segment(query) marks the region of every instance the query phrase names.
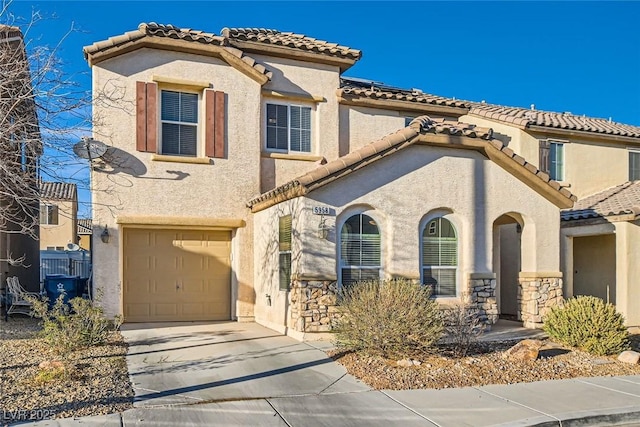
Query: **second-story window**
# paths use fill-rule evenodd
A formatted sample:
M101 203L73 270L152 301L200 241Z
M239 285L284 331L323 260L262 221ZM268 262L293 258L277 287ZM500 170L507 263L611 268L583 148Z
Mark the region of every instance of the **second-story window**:
M188 156L197 156L198 126L198 94L164 90L161 90L161 154Z
M553 180L560 181L564 180L564 170L565 166L564 153L564 143L551 140L540 141L540 162L539 169L549 174L550 178Z
M59 221L58 210L58 206L50 204L40 204L40 225L58 225Z
M629 181L640 180L640 151L629 151Z
M311 152L311 108L303 106L275 104L266 104L266 148L270 150L297 152Z

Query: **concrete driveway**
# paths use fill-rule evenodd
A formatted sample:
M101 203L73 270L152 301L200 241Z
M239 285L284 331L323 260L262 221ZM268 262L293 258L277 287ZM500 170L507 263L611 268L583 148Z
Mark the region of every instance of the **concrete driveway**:
M181 323L125 324L122 328L124 337L129 344L127 362L135 394L134 407L144 407L222 401L309 395L319 395L370 390L367 386L348 375L343 367L330 359L314 343L302 343L254 323L221 322L217 323Z

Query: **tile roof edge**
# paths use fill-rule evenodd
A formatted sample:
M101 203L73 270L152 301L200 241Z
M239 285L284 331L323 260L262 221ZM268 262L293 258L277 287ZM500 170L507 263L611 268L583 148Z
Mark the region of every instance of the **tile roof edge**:
M184 28L179 28L170 24L143 23L140 23L137 30L133 30L120 35L112 36L104 40L83 47L84 58L91 63L90 58L94 55L122 46L128 43L134 43L139 42L147 37L151 38L180 40L189 43L198 43L217 46L226 51L231 55L240 59L249 67L259 74L264 75L269 81L272 77L272 72L243 51L234 46L230 46L227 39L225 37ZM174 31L178 33L185 33L185 37L173 38L164 31ZM158 33L165 32L164 36ZM215 40L219 43L210 43ZM185 38L188 34L189 39Z

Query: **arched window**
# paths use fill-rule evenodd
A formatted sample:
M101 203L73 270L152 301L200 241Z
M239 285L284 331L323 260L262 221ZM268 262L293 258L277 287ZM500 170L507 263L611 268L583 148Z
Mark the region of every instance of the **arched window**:
M363 214L358 214L351 217L342 225L340 236L340 283L344 286L363 280L376 280L380 278L381 257L380 252L381 242L379 229L375 221L370 216Z
M446 219L440 217L430 220L426 225L422 234L422 281L424 284L432 287L432 295L440 297L456 297L457 273L458 260L457 249L458 243L455 229L453 225Z

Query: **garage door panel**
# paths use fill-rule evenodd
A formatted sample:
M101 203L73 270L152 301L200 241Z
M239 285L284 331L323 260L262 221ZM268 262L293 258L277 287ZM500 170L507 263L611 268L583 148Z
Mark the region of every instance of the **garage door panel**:
M151 313L150 309L150 305L147 303L132 303L125 306L125 312L124 314L125 318L133 317L134 318L144 318L149 317Z
M171 230L162 230L124 229L124 291L125 321L215 320L229 320L231 313L231 305L230 232L219 231L213 232L198 231L190 232Z

